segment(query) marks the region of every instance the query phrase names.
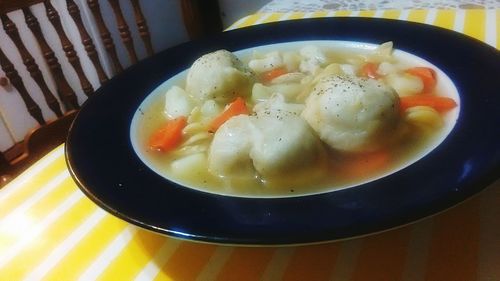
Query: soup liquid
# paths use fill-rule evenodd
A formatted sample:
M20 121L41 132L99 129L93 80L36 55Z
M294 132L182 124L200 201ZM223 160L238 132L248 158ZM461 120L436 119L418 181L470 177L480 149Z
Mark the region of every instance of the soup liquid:
M293 171L287 174L279 175L273 178L264 179L253 173L229 179L211 174L208 169L208 151L203 152L204 160L191 167L188 173L176 174L172 168L172 163L180 158L175 154L159 152L148 147L147 142L149 136L166 122L163 112L163 100L156 102L149 108L141 108L144 115L144 125L139 129L140 133L139 139L141 144L146 150L145 154L149 161L167 178L183 185L210 192L241 196L285 196L310 194L339 189L355 185L384 176L416 157L430 143L439 135L436 131L423 133L409 126L400 130L404 135L400 141L388 146L381 151L353 154L335 152L329 149L325 145L324 154L317 162L315 167L308 167L299 171Z

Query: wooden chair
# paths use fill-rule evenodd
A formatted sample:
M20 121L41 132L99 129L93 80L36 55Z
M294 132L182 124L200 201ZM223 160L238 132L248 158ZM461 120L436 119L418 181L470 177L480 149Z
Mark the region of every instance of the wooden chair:
M9 180L56 146L64 142L70 125L80 106L75 90L77 85L86 96L91 96L95 90L87 77L80 61L80 57L86 55L90 60L100 83L104 83L110 79L97 52L94 40L85 25L79 7L74 0L66 0L66 8L77 28L85 53L78 53L65 31L59 13L49 0L0 0L0 18L3 29L17 49L24 65L34 81L41 91L48 107L57 117L52 120L45 120L40 107L31 96L31 89L26 87L26 77L22 78L0 42L0 66L6 77L0 77L0 87L11 86L17 90L28 112L38 125L22 140L0 154L0 187ZM126 21L119 0L86 0L78 3L86 4L91 13L107 56L113 68L113 75L121 72L124 68L119 59L114 41L109 28L116 28L119 32L122 43L132 64L139 61L129 27ZM222 26L217 1L191 0L181 0L183 21L190 38L196 38L210 33L222 31ZM37 62L24 43L17 27L7 13L21 9L27 27L33 35L43 55L44 62ZM146 19L141 8L140 0L128 0L133 8L135 24L148 56L155 52ZM43 34L39 21L32 11L31 6L42 3L48 20L57 33L60 43L60 49L52 50ZM64 52L66 58L78 77L79 85L70 84L54 52ZM116 26L108 28L100 5L105 1L109 2L114 15ZM48 75L52 78L56 89L55 93L50 90L45 79ZM42 73L38 63L46 63L50 73Z

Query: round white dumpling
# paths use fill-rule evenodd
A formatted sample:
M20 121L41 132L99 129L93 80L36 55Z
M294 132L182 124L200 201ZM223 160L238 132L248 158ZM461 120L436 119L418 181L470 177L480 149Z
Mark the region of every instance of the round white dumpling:
M249 155L252 148L252 137L254 134L254 128L248 115L240 115L231 118L220 127L215 134L209 151L208 166L211 173L220 176L234 176L243 175L253 169L252 162Z
M321 143L305 120L299 116L304 105L284 103L284 97L272 98L267 102L257 105L255 115L248 116L244 115L233 117L224 123L216 132L209 151L209 168L212 173L219 176L236 176L244 172L248 173L249 166L263 176L267 177L286 173L300 167L306 167L319 158L322 148Z
M250 155L254 166L258 173L264 176L271 176L291 172L300 167L308 166L318 158L322 148L319 140L315 135L312 129L300 115L304 105L285 103L282 96L277 96L277 98L273 98L268 102L262 104L256 108L256 115L251 117L256 130Z
M204 55L196 60L191 67L187 75L186 86L187 92L195 98L202 100L214 99L218 102L225 103L232 101L238 96L245 96L249 94L254 80L254 75L251 70L246 67L234 54L226 50L220 50Z
M377 149L383 141L382 134L395 127L399 116L399 98L392 88L374 79L359 78L352 76L331 75L323 78L316 84L306 101L306 108L301 114L319 135L321 139L334 149L351 152L359 152Z

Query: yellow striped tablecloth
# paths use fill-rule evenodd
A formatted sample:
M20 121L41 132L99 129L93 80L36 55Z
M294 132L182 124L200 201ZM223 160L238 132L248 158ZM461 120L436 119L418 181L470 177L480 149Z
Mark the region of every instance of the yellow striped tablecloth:
M83 195L71 178L64 160L64 149L61 145L0 191L0 280L214 280L370 280L465 280L500 281L500 180L493 184L479 195L458 206L438 215L398 229L362 238L311 246L249 248L211 245L177 240L140 229L108 214ZM310 13L262 14L251 15L236 22L231 29L272 21L310 17L343 16L383 17L428 23L465 33L500 48L499 10L422 10L390 11L347 11Z

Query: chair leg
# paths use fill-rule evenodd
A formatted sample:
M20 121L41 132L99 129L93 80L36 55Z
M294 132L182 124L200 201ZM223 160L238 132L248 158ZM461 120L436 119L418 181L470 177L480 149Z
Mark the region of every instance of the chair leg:
M0 153L0 188L6 185L12 178L9 174L8 176L10 166L7 160L3 154L4 153Z
M13 178L9 175L3 175L1 176L0 177L0 189L9 183L12 179Z
M10 166L8 161L3 153L0 152L0 174L5 173L3 172L7 171Z
M190 38L195 39L208 35L220 32L222 31L222 20L220 16L220 10L218 1L214 0L182 0L181 4L183 20Z

